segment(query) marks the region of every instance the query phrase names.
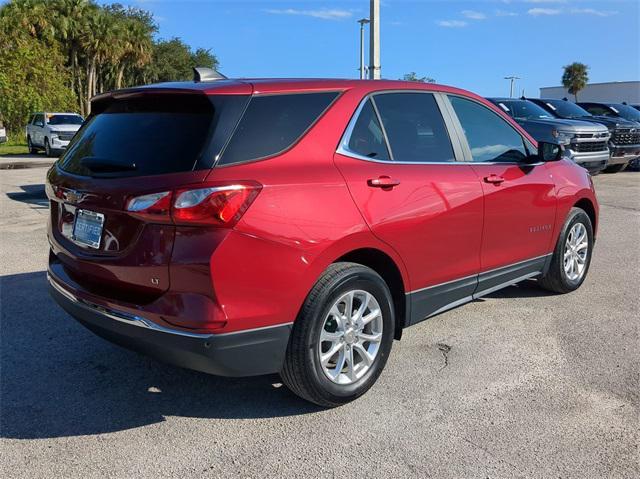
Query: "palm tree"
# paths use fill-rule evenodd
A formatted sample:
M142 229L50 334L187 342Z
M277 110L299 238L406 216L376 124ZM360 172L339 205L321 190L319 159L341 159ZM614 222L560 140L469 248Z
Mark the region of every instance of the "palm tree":
M80 110L84 113L83 78L83 73L80 66L81 46L82 38L87 30L89 19L95 12L95 6L88 0L55 0L52 11L56 12L56 21L58 33L64 46L64 52L67 58L67 64L70 69L72 77L73 88L78 98Z
M578 92L585 88L585 87L588 82L588 71L589 67L587 65L577 62L571 64L564 67L564 72L562 78L562 85L567 89L570 94L574 95L576 103L578 100Z

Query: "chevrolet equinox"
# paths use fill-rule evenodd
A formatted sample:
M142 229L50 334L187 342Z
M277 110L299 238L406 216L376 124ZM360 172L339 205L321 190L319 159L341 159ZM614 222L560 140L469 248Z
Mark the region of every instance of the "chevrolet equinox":
M244 376L277 373L295 394L327 408L345 403L365 393L380 376L395 339L400 339L403 329L444 311L523 280L534 277L542 287L563 294L578 289L589 269L598 218L598 206L589 172L563 157L560 145L537 142L501 110L475 94L452 87L395 81L207 79L119 90L93 98L90 116L48 174L46 188L50 203L48 280L53 298L85 327L110 341L179 366L223 376Z

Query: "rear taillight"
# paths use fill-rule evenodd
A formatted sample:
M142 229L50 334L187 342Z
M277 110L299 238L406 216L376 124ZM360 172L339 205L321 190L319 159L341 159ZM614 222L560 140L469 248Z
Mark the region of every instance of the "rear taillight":
M210 186L205 188L188 188L149 194L130 198L126 204L126 210L137 216L147 220L164 222L171 221L176 224L195 224L231 227L235 225L253 201L261 189L261 184L250 182L240 182L232 184Z

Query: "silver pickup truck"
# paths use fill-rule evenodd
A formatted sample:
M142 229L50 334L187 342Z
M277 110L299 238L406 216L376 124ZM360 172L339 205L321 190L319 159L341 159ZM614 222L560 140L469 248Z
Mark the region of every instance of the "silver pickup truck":
M30 153L35 153L39 150L44 150L47 156L51 157L56 155L66 148L70 141L82 124L84 120L80 115L73 113L55 113L39 112L32 115L26 127L26 137L29 150Z
M611 135L607 127L595 123L577 120L556 118L536 104L526 99L500 98L489 98L489 100L512 117L536 140L551 143L565 144L565 155L594 175L607 167L610 155L608 142Z

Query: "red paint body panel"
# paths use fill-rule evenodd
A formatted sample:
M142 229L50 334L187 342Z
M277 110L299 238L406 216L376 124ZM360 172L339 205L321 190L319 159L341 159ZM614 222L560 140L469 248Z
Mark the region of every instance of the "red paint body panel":
M510 264L544 255L550 252L554 247L553 234L556 218L556 205L555 186L546 164L523 167L514 165L486 164L477 163L472 166L481 180L484 193L484 226L482 236L482 244L481 267L483 272ZM495 175L505 180L498 184L485 182L483 178Z
M337 154L335 158L336 164L343 174L355 201L359 205L365 220L377 237L392 247L405 262L409 275L408 289L413 290L476 274L480 271L480 242L482 235L483 211L483 198L481 185L471 166L466 164L440 165L417 164L413 165L369 162ZM366 180L387 176L399 181L399 185L391 189L371 188Z
M78 296L104 306L142 315L161 324L191 331L231 332L293 322L310 289L328 265L350 252L364 248L379 250L396 264L407 292L439 284L551 252L568 210L579 200L590 200L597 214L597 204L589 177L578 166L564 160L526 169L510 165L453 164L449 165L411 165L368 162L334 153L356 108L364 96L375 91L410 89L454 93L476 99L496 111L534 144L526 132L494 106L469 92L439 85L386 81L325 80L227 80L218 82L166 84L114 93L118 95L152 92L214 94L264 94L335 90L342 94L300 141L284 152L268 159L185 173L126 179L97 179L68 175L55 166L48 173L47 192L53 206L49 234L52 251L50 272L65 281ZM259 194L234 228L149 223L123 211L127 197L187 187L233 182L250 179L263 185ZM62 233L76 208L88 208L105 214L106 241L98 252L79 246ZM401 181L391 190L369 187L366 180L384 175ZM501 185L485 183L482 178L491 174L505 177ZM68 189L83 194L79 201L70 201L63 196ZM531 226L541 226L541 232L530 233Z

